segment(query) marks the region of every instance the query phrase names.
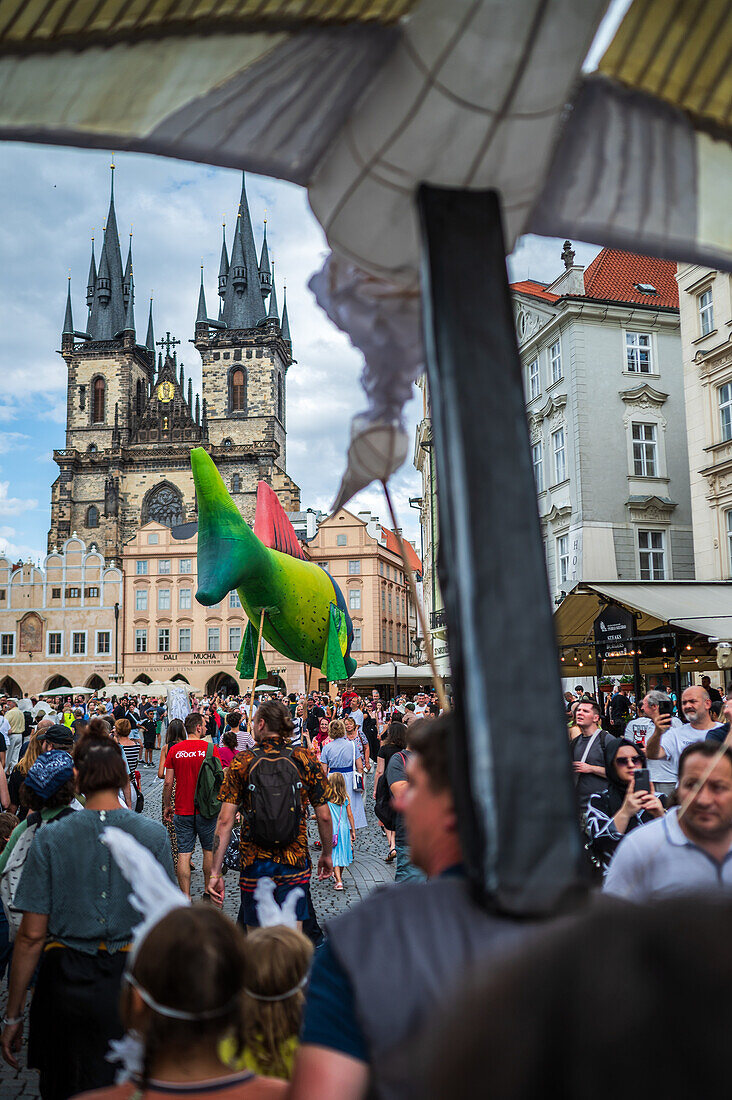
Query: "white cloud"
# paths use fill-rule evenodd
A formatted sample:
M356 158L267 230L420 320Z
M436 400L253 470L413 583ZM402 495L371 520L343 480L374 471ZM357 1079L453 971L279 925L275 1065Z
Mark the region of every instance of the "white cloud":
M21 515L26 512L37 507L39 502L35 499L22 499L8 496L9 485L9 481L0 481L0 515L4 516L11 515Z
M23 449L30 437L24 433L0 430L0 454L4 454L17 451Z

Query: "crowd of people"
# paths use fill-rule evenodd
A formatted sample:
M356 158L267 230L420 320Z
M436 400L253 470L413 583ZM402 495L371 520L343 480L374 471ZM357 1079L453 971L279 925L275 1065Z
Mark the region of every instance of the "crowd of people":
M732 887L732 691L718 701L701 684L684 690L677 717L671 697L654 689L641 700L639 717L605 713L587 692L568 702L568 766L574 777L590 904L553 922L517 921L479 900L466 878L451 772L455 716L426 693L388 703L354 694L193 700L185 718L169 717L163 699L72 700L57 713L8 704L4 720L21 735L14 762L6 732L0 820L0 964L9 976L0 1050L9 1067L19 1067L29 998L27 1064L38 1070L42 1100L61 1100L95 1088L107 1100L171 1097L284 1095L301 1100L462 1096L488 1088L506 1096L534 1096L559 1064L549 1038L558 1019L582 1015L583 997L596 979L619 985L613 933L638 959L657 928L670 967L684 965L680 937L677 957L661 906L703 929L714 901L665 901L693 891L716 900ZM310 890L312 873L335 890L347 889L345 873L358 850L358 833L372 812L384 831L384 860L396 864L396 881L319 928ZM147 764L145 741L159 744L162 821L144 813L139 769ZM654 1025L653 1006L670 1018L668 982L656 989L652 969L643 971L645 1012L632 1004L629 1015L641 1035ZM203 852L204 895L191 905L191 858L197 840ZM566 986L563 965L579 952L587 962ZM239 906L236 923L220 910L232 886ZM519 1032L525 1019L532 1050L517 1058ZM552 1003L567 997L564 1015Z

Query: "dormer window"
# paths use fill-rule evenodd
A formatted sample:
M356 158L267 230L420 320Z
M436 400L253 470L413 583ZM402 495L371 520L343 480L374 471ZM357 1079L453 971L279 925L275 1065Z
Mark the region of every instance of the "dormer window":
M658 293L657 289L651 283L636 283L634 286L638 293L651 296L652 295L657 295Z

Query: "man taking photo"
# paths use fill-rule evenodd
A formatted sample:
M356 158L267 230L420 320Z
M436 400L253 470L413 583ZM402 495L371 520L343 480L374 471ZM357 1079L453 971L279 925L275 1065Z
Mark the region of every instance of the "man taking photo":
M671 715L656 712L653 718L654 730L646 740L646 755L650 761L664 760L667 764L670 778L675 779L678 773L678 764L684 749L693 743L705 740L709 731L719 727L720 723L713 720L710 714L711 700L706 690L700 687L689 687L682 694L682 712L686 720L685 724L672 728Z

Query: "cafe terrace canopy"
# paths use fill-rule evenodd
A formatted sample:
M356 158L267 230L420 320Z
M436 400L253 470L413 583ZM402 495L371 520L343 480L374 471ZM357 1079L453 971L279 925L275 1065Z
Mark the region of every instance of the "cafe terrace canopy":
M732 640L732 582L666 581L645 582L641 581L580 582L568 593L555 613L554 620L563 676L593 674L595 666L593 621L607 604L619 605L636 614L635 638L640 640L631 648L638 648L642 671L660 671L672 663L674 646L669 638L665 647L655 643L654 636L667 632L677 633L680 663L684 671L692 671L701 661L714 666L716 645L708 639ZM611 675L615 670L612 658L604 666ZM648 644L641 639L648 634ZM621 656L614 660L626 660Z
M581 848L569 766L552 622L505 255L524 231L558 235L717 268L732 267L732 226L728 182L732 165L732 20L724 0L633 0L594 72L583 73L583 63L609 4L604 0L223 0L5 0L0 7L0 138L144 151L265 173L304 185L332 252L310 284L320 305L364 354L364 409L356 413L337 508L374 479L385 480L404 462L409 444L402 410L425 367L429 378L439 514L439 580L445 603L457 719L454 770L465 865L475 887L506 912L521 914L547 912L575 885Z

